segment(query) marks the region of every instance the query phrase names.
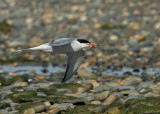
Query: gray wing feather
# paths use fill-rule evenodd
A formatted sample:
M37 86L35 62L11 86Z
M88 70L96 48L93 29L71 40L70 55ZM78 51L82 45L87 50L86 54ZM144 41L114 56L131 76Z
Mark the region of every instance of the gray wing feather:
M79 65L80 66L84 59L84 53L86 52L83 51L79 51L81 52L76 52L72 54L67 54L67 63L66 67L67 65L66 71L64 77L62 81L62 83L68 80L75 74L78 69Z
M53 46L60 46L70 43L75 40L77 39L73 38L59 38L61 39L52 40L54 41L50 42L50 45Z

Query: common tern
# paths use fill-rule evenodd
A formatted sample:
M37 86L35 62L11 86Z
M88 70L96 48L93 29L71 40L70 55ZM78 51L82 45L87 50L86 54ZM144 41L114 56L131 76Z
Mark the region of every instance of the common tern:
M51 52L56 53L62 54L66 54L67 56L66 67L66 71L64 77L62 81L62 83L68 80L77 72L78 68L81 64L83 62L84 58L85 51L90 50L88 49L92 49L98 46L94 43L90 43L89 41L83 39L69 38L60 38L55 40L54 40L48 43L46 43L36 47L25 49L14 51L15 52L20 52L28 50L35 50Z

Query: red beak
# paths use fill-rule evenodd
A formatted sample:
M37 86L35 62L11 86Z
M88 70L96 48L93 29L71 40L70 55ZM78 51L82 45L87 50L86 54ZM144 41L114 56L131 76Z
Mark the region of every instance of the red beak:
M95 47L94 48L98 46L94 43L90 43L85 45L91 46Z

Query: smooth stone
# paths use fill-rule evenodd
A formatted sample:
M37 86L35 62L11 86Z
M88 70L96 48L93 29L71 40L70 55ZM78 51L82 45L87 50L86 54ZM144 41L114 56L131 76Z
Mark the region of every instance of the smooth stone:
M98 87L100 85L97 81L93 80L89 80L88 82L87 80L87 83L91 83L93 86L93 88Z
M136 86L143 80L140 78L133 77L128 79L124 82L123 86L124 85L129 86Z
M94 100L94 96L93 95L89 95L91 96L88 96L84 98L85 102L85 103L89 103Z
M102 105L107 106L108 106L117 100L118 100L118 96L116 95L110 95L110 96L106 98Z
M117 82L108 82L104 84L111 87L116 87L121 85Z
M87 96L87 94L65 94L65 96L70 96L78 98L83 98Z
M147 88L154 85L154 83L150 81L144 81L146 82L142 82L138 85L138 89Z
M111 94L110 93L110 97L112 95L116 95L119 99L123 97L123 94L119 92L115 92Z
M113 107L109 109L104 113L109 114L121 114L121 112L119 108L117 107Z
M150 92L145 94L144 93L144 97L156 97L156 95L154 93Z
M111 90L111 87L109 86L103 85L101 85L91 90L90 91L98 93L103 91L107 91Z
M49 109L58 108L61 110L62 110L66 109L65 110L76 107L72 104L70 103L62 103L60 104L55 104L50 107L49 108Z
M28 86L28 83L23 81L21 82L16 82L10 85L15 86Z
M90 83L86 83L82 85L86 90L87 91L93 88L93 85Z
M116 91L114 92L126 91L131 90L135 90L135 87L133 86L119 86L114 88L113 87L112 92Z
M37 96L45 96L47 95L42 92L37 92Z
M23 113L24 114L36 114L36 110L33 108L27 108L29 109L25 109Z
M48 109L47 114L57 114L61 111L60 110L59 108L54 108L49 110Z
M71 94L73 92L71 90L67 89L57 89L57 94Z
M79 70L78 75L80 78L85 79L97 79L97 77L94 73L86 71L87 70Z
M47 107L50 107L51 105L51 103L47 101L45 103L44 101L44 105Z
M94 100L98 100L102 101L108 97L110 93L109 91L104 91L100 93L95 95L95 96Z
M132 100L135 99L133 100L139 99L143 98L142 97L138 95L133 95L135 96L130 96L124 100L124 103L129 102L127 101Z
M90 105L91 104L94 104L97 105L102 103L99 101L91 101Z
M46 110L46 106L44 105L36 105L38 106L34 106L35 111L37 112L41 112L45 110Z
M76 90L80 93L83 93L87 91L84 87L80 87Z
M137 90L130 90L126 91L121 91L120 93L124 95L122 96L127 96L140 95Z
M106 110L107 109L103 106L98 106L98 108L97 106L95 110L100 113L104 113Z

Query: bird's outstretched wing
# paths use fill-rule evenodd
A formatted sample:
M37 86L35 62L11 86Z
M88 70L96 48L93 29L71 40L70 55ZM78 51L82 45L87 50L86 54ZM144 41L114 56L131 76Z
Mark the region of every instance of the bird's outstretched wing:
M75 40L77 39L74 38L59 38L61 39L57 39L50 42L50 45L53 46L60 46L70 43Z
M79 65L80 66L84 59L84 53L86 52L82 51L77 52L68 54L67 55L67 60L66 64L67 68L66 66L66 71L64 77L62 81L62 83L68 80L75 74L78 69Z

